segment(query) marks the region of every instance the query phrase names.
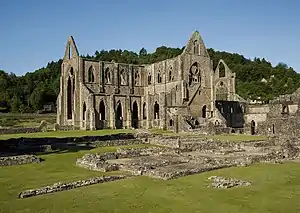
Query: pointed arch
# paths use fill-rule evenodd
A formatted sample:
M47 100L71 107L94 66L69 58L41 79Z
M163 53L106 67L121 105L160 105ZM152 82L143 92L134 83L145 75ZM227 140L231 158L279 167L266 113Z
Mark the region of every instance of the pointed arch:
M123 116L122 109L122 105L120 101L118 101L115 115L116 115L115 124L116 128L119 129L123 127Z
M138 105L136 101L134 101L132 108L132 127L134 128L138 128Z
M89 83L93 83L95 79L94 78L94 70L93 66L90 66L88 70L88 81Z
M193 43L194 52L193 50L194 54L199 55L200 53L199 49L200 51L198 40L195 40Z
M73 37L71 35L68 39L66 46L65 52L64 59L69 59L69 60L73 58L74 57L78 57L79 55L79 53L75 42Z
M101 120L105 120L106 116L105 112L106 113L105 105L103 100L101 100L99 106L99 119Z
M86 112L86 104L87 103L83 102L83 106L82 115L82 120L85 120L86 118L85 114Z
M159 103L158 105L157 100L154 105L154 119L159 119Z
M225 77L226 74L225 69L226 71L225 66L222 62L218 64L220 65L218 67L219 71L219 78L224 77Z
M195 83L201 83L201 76L200 67L198 63L196 62L192 64L189 71L189 86L193 85Z
M72 102L73 98L72 83L71 78L69 75L67 82L67 119L72 119L72 107L73 103Z

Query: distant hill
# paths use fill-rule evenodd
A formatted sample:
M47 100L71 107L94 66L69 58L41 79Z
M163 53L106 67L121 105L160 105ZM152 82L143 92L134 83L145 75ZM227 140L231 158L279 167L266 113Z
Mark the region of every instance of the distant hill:
M300 75L292 68L283 63L280 63L274 67L267 60L256 58L253 60L248 59L241 55L234 53L216 51L210 48L208 51L214 64L214 69L220 59L223 59L232 71L236 72L236 90L239 95L246 99L250 98L255 99L259 97L265 102L281 94L293 93L300 86ZM59 91L59 78L62 59L48 63L46 67L37 70L33 72L27 73L23 76L19 77L12 73L8 73L0 69L0 111L23 112L34 112L42 108L45 103L51 102L55 102ZM137 53L126 50L106 50L96 51L94 55L87 55L82 57L96 60L113 61L121 63L140 64L146 64L156 62L177 56L183 51L183 48L170 48L165 46L157 47L155 53L147 53L147 50L143 48Z

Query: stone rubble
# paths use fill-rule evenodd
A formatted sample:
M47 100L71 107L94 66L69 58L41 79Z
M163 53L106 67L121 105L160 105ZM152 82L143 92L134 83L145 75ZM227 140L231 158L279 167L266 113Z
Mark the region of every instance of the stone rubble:
M223 177L217 176L212 176L207 179L214 181L207 187L209 187L225 189L234 187L243 186L249 186L252 184L249 182L232 178Z
M72 189L91 185L96 184L113 181L123 179L124 179L128 176L120 175L116 175L118 176L107 176L95 177L84 180L80 180L78 181L67 183L63 183L59 182L52 185L43 187L38 189L32 189L24 191L19 194L19 198L26 198L30 197L35 196L52 193L62 191L68 190Z
M18 156L1 157L0 158L0 166L7 166L18 165L34 163L39 163L43 160L33 155L16 155Z

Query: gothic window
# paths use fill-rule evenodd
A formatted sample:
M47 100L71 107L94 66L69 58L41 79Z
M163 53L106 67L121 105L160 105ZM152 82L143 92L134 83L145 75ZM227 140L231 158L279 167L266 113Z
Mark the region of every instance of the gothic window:
M152 81L151 77L151 73L148 73L148 85L151 85L151 79Z
M171 118L169 121L169 126L172 127L173 127L174 123L174 122Z
M189 86L193 85L195 83L201 83L201 74L199 69L198 64L196 61L191 67L189 73Z
M162 79L160 71L158 71L157 78L157 83L161 83L162 81Z
M93 81L94 83L94 70L92 66L91 65L88 71L88 82L92 83Z
M109 84L112 83L112 75L110 69L107 67L105 70L105 82Z
M154 105L154 119L159 119L159 103L158 105L157 100Z
M67 117L68 119L72 119L72 113L73 97L72 84L70 76L68 79L67 86Z
M137 69L134 73L134 83L136 86L139 85L140 79L140 75L138 70Z
M225 77L225 67L223 63L220 63L219 66L219 78L224 77Z
M124 69L123 68L120 72L119 79L120 84L122 85L126 85L127 83L127 77L126 73Z
M172 67L170 67L169 74L169 81L173 81L174 79Z

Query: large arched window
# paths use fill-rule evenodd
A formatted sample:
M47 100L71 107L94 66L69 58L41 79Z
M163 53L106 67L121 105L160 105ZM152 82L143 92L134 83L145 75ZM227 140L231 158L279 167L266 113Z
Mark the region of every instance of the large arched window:
M88 82L90 82L90 83L94 82L94 69L91 65L88 71Z

